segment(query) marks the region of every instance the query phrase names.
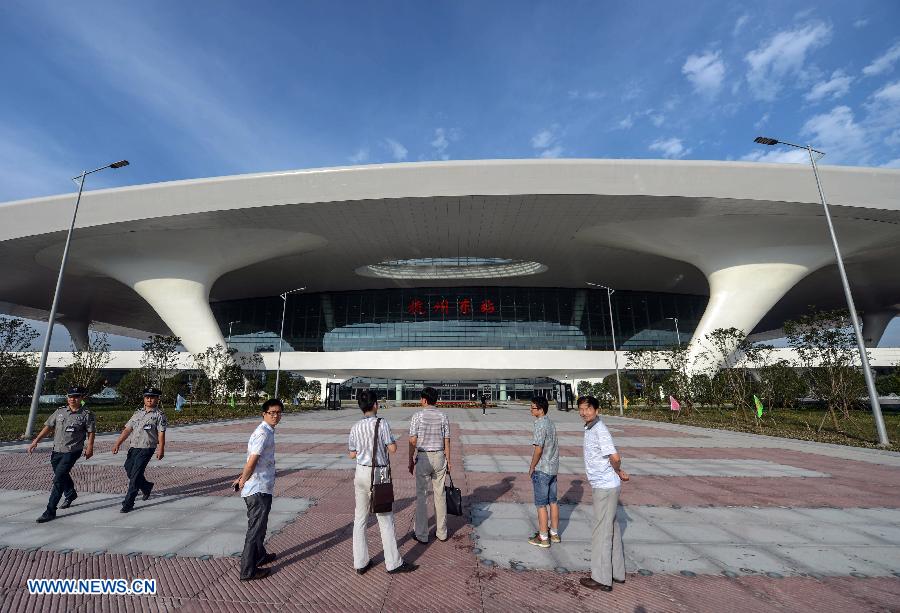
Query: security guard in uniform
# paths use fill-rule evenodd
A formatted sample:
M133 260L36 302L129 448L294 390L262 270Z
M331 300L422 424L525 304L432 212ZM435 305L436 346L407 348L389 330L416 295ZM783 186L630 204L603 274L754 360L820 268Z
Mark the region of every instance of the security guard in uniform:
M53 482L46 511L36 521L41 524L55 519L57 506L61 498L66 497L60 508L68 508L77 497L74 482L69 474L75 463L82 455L88 460L92 455L95 436L95 418L94 413L82 406L82 400L86 393L86 389L82 387L71 387L67 394L67 406L58 408L46 421L44 426L27 449L29 454L33 453L40 441L54 430L54 443L51 458L51 464L54 474Z
M124 467L129 479L129 486L121 510L122 514L132 511L139 490L143 495L141 500L148 500L154 484L145 479L144 473L155 449L157 459L162 460L164 456L165 436L167 421L165 414L158 409L161 392L158 388L150 387L143 391L144 407L137 410L128 422L112 448L112 453L117 455L120 445L131 435L130 446Z

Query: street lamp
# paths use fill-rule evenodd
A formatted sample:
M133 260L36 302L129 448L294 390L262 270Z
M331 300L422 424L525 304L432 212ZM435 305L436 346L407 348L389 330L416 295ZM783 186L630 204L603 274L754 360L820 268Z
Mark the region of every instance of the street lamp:
M606 289L607 291L612 341L613 348L617 387L619 410L620 416L624 415L624 408L622 400L622 396L618 360L618 355L616 345L614 327L613 314L611 302L611 295L616 291L607 286L600 284L589 282L585 282L590 286Z
M805 149L808 153L820 198L824 211L848 308L859 350L862 368L868 392L872 411L879 439L879 446L888 447L890 443L882 414L878 395L870 369L862 332L841 254L835 230L819 176L814 153L819 154L819 158L824 157L825 153L814 149L809 145L804 146L766 137L758 137L753 141L759 144L770 146L781 144L799 149Z
M236 321L232 321L228 322L228 330L227 345L230 345L232 336L232 328L233 324L237 323L241 323L240 320L234 320Z
M83 171L80 176L71 178L74 181L78 181L79 189L61 260L58 276L48 320L48 325L36 379L25 435L28 439L32 436L34 423L38 408L40 395L55 318L72 236L86 176L109 168L116 169L129 165L128 160L121 160L102 167L87 171Z
M286 309L287 296L293 293L302 291L306 289L306 286L287 291L279 295L283 301L283 311L282 315L277 364L276 373L276 378L274 394L275 398L279 398L280 373L280 369L283 341L283 337Z
M673 320L674 322L675 329L677 338L677 342L680 349L681 346L681 341L679 329L678 322L679 321L677 317L667 317L664 319L669 320Z

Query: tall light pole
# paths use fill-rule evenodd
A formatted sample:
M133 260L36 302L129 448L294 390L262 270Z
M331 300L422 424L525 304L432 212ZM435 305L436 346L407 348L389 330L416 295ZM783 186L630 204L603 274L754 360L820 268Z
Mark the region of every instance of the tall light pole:
M241 323L240 320L234 320L236 321L232 321L228 322L228 333L227 342L226 344L230 346L232 335L232 328L233 324L237 323Z
M864 376L879 440L879 446L888 447L890 443L884 421L877 392L870 368L861 329L834 227L817 168L815 153L819 155L819 160L826 155L822 152L814 149L809 145L804 146L766 137L757 137L754 142L769 146L780 144L807 151L814 174L817 188L824 211L849 312L857 342Z
M664 319L669 320L673 320L676 333L677 341L679 348L681 347L681 342L680 333L679 329L678 322L679 321L677 317L667 317Z
M622 400L621 384L620 379L618 359L618 355L615 338L613 314L611 302L611 295L616 291L607 286L600 284L589 282L585 282L590 286L602 288L607 290L608 304L609 308L610 324L614 357L614 361L616 376L618 398L619 412L620 416L624 415L624 408Z
M279 295L283 302L283 311L282 315L277 363L275 388L274 393L275 398L279 398L280 370L283 341L283 337L286 309L287 296L293 293L302 291L306 289L306 286L287 291Z
M79 188L71 222L68 232L62 256L50 312L48 319L48 324L35 384L25 435L28 439L32 436L34 423L39 405L39 401L55 318L71 241L85 181L86 176L109 168L116 169L129 165L128 160L121 160L102 167L87 171L83 171L80 176L71 179L78 182Z

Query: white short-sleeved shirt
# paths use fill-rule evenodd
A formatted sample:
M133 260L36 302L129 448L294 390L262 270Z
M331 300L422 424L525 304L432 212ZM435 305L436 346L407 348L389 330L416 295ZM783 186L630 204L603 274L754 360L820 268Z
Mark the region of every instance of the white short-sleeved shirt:
M275 481L275 434L274 429L264 421L255 429L248 442L247 458L254 454L260 456L252 475L245 483L241 496L248 497L258 493L273 494Z
M610 455L617 453L609 430L598 417L593 423L585 426L583 449L586 476L592 488L607 489L612 489L620 486L621 480L610 464L609 459Z

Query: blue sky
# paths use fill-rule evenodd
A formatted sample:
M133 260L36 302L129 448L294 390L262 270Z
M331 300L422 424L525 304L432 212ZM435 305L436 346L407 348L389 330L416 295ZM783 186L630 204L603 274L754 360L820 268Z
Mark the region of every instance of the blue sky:
M900 3L893 0L838 2L470 2L62 2L7 0L0 5L0 54L5 84L0 101L0 201L74 191L70 176L123 157L133 162L128 169L91 176L92 188L230 174L363 163L454 159L560 157L802 161L802 152L759 147L751 142L758 133L813 144L829 153L822 163L900 167Z

